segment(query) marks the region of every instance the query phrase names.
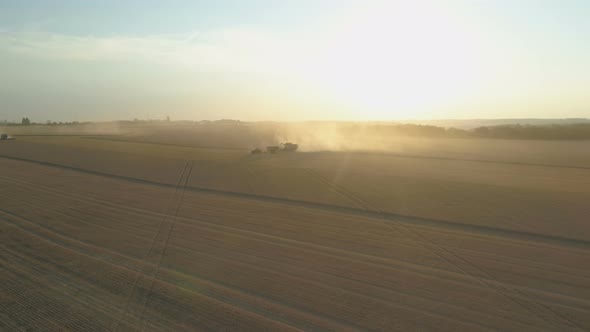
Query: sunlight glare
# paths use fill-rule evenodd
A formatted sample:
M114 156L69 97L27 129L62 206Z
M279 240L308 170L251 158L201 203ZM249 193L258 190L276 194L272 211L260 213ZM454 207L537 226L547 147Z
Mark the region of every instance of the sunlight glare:
M320 52L303 73L327 94L366 113L366 118L413 118L424 115L433 108L450 103L468 90L475 74L474 64L470 62L472 58L469 37L448 10L431 2L405 2L374 3L350 15L338 28L327 34Z

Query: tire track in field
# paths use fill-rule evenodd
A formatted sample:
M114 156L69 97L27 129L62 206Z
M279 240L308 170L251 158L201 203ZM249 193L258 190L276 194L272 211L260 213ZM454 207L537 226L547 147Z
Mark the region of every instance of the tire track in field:
M182 222L187 226L190 226L191 228L195 228L199 229L204 226L205 231L206 230L219 232L227 232L227 228L225 228L221 231L218 229L211 229L209 223L198 223L202 226L194 225L191 223ZM245 238L250 238L245 235L243 231L236 229L231 228L232 233L233 235ZM264 243L268 243L276 245L283 245L281 246L287 245L284 243L268 242L268 236L263 235L263 239L258 238L258 241L262 241ZM64 216L85 222L78 217L64 214ZM44 210L53 211L61 214L60 212L52 210L48 208L39 206ZM316 251L320 250L315 246L311 246L311 250ZM351 258L351 260L356 261L362 261L358 256L355 260ZM181 245L179 248L190 249ZM321 250L320 253L325 254L329 254ZM140 236L140 238L145 238L145 236ZM388 264L383 266L390 267ZM104 227L108 229L114 229L109 227L110 228ZM250 231L247 235L248 234L252 234ZM65 235L63 235L69 237L71 236ZM281 240L285 240L282 237ZM302 244L304 243L298 242L296 242ZM290 244L289 247L293 247ZM129 233L128 233L130 235L134 235ZM89 223L92 224L94 223ZM258 235L260 234L255 234ZM188 239L183 239L186 240ZM138 258L133 258L136 259Z
M121 211L125 211L126 213L130 213L137 214L141 212L148 212L150 211L140 209L136 211L135 208L132 208L121 205L121 206L114 204L114 205L109 202L100 200L90 199L84 200L80 199L80 196L71 195L71 196L66 195L63 193L52 189L50 192L53 194L58 194L64 197L70 198L86 202L97 205L109 204L111 209L115 209ZM566 269L571 273L584 272L582 271L578 271L570 267L556 266L550 264L555 270L550 271L563 272L564 269ZM26 183L21 183L25 185L33 186L32 184ZM129 226L135 229L140 229L135 226ZM581 277L589 277L585 274L581 275ZM73 216L66 214L71 217L78 218L80 217ZM39 189L39 186L35 186L35 189ZM547 268L546 267L538 267L541 269ZM155 212L149 214L157 215ZM8 199L13 197L7 197ZM515 261L513 264L517 264ZM111 229L116 229L115 227ZM54 210L52 211L59 212ZM547 263L543 263L544 265Z
M515 287L519 287L517 286L512 286ZM535 292L536 292L536 291L535 290ZM567 295L566 294L566 296L567 296Z
M410 225L418 225L430 227L434 227L484 235L509 238L521 241L540 242L563 246L578 247L586 250L590 250L590 240L571 238L556 235L552 235L500 228L490 226L469 224L454 221L426 218L404 215L388 212L341 206L333 204L323 203L280 197L210 188L194 186L189 186L185 190L226 197L232 197L281 204L335 212L379 218L383 221L394 222L398 224L403 223ZM25 162L82 173L135 183L170 188L176 188L173 184L109 173L31 159L0 154L0 158Z
M187 160L178 178L173 195L169 200L165 211L164 216L152 241L147 253L142 262L147 263L150 256L156 245L158 237L161 235L170 212L176 202L179 191L184 179L186 175L186 180L182 192L183 194L186 187L186 182L188 181L187 170L189 167L189 163ZM128 298L127 299L124 310L118 320L114 321L112 326L110 328L111 331L117 331L121 322L128 314L129 309L137 288L137 284L142 274L138 271L135 278ZM152 278L151 284L153 288L153 278L156 274L157 268L154 267ZM190 170L192 170L192 161L191 163Z
M107 261L100 257L88 252L81 251L66 245L60 242L55 241L48 238L33 231L25 229L20 226L8 221L6 222L29 236L36 237L42 240L52 244L64 250L70 250L83 257L87 257L91 260L101 262L116 269L118 268L128 272L134 273L135 271L126 266L121 265L117 263ZM35 224L30 221L17 216L16 217L28 223ZM165 281L161 281L172 286L179 287ZM94 247L87 244L82 243L83 245ZM96 248L99 250L108 250L101 248ZM132 260L136 260L135 258L131 258L124 256ZM77 241L75 240L69 239L69 241ZM58 234L56 235L64 237ZM111 331L110 327L108 330ZM64 330L62 329L56 329L59 330ZM52 321L47 321L50 323Z
M569 319L561 316L550 308L540 303L527 299L528 297L517 289L511 289L481 269L445 248L434 244L416 231L411 230L404 225L399 225L396 227L390 223L384 223L389 227L413 240L448 263L456 268L462 273L475 279L485 287L492 289L505 296L514 303L537 316L546 322L557 327L563 326L555 321L563 323L570 327L582 329ZM328 183L331 187L336 188L354 201L368 209L375 210L367 203L350 192L346 189L324 178L324 183ZM514 297L512 293L517 293L521 298ZM314 175L321 177L318 173ZM494 283L489 282L491 279Z
M582 331L583 329L573 319L558 313L548 306L532 299L517 288L508 286L480 268L444 247L434 244L417 232L408 229L407 227L402 226L400 227L406 234L412 233L425 245L433 252L438 252L440 257L449 263L459 268L462 272L480 282L483 286L493 290L501 294L515 304L557 328L563 328L564 326Z
M393 261L389 258L367 254L360 254L361 256L356 257L359 253L341 248L315 244L311 242L305 242L295 239L286 238L281 236L263 233L256 231L245 229L237 228L233 226L216 225L211 223L210 221L191 219L179 217L184 225L193 228L203 228L226 232L230 232L239 236L245 236L249 237L254 236L260 241L267 243L285 245L298 247L302 245L310 248L309 250L317 251L327 255L347 255L345 256L355 255L354 261L365 261L369 257L379 260L380 263L373 262L374 265L413 271L416 273L424 274L430 276L433 271L444 272L443 270L435 269L429 266L416 265L408 262L401 263L397 262L392 266ZM84 221L79 217L70 215L63 212L51 209L43 206L38 206L45 210L52 211L77 220ZM130 211L123 207L116 206L112 209L133 213L141 216L139 211ZM3 196L7 199L21 201L26 203L28 202L13 197ZM108 227L110 229L120 231L122 230ZM153 212L154 215L162 216L160 214ZM424 272L425 268L429 273ZM410 269L409 265L414 267Z
M392 266L389 264L384 264L387 266L398 269L400 267L398 266ZM241 229L237 229L231 228L231 230L235 230L239 232L239 233L243 233L239 230ZM188 224L190 223L182 222L185 224L190 226L192 223ZM419 273L422 274L425 272L421 270L420 269ZM404 270L408 268L407 265L404 269ZM197 221L197 223L201 224L201 222ZM306 243L304 244L308 245L310 244ZM318 249L314 246L312 246L312 247ZM430 273L425 274L428 275L430 275ZM360 258L357 257L355 260ZM116 208L122 208L120 207L116 206L118 207ZM64 196L64 197L68 197L66 196ZM79 217L74 217L77 218ZM207 227L209 226L208 224ZM226 229L228 228L223 228ZM63 193L62 195L63 197ZM76 195L75 197L77 197ZM266 236L265 238L267 238ZM322 252L324 252L323 250ZM412 268L411 270L413 270Z
M476 275L480 273L482 274L481 277L485 277L485 272L484 272L480 270L478 271L476 267L472 267L476 269L474 271L473 269L471 275ZM429 241L424 239L422 239L428 243L429 243ZM459 260L461 260L461 258L457 257L455 257ZM417 236L421 236L421 235L416 233ZM450 255L455 255L453 254L449 252ZM435 249L437 249L435 245L434 248ZM464 262L465 263L469 264L470 263ZM441 249L445 249L443 248L438 248ZM534 303L531 305L535 305ZM542 308L539 310L543 310ZM178 212L178 207L177 210Z
M368 295L364 295L362 296L366 296ZM359 295L360 295L360 294L359 293ZM377 298L377 300L378 300L378 299Z
M174 229L179 211L183 202L186 190L194 165L194 160L186 163L185 171L188 168L180 194L174 213L171 217L171 223L163 244L163 247L159 254L156 266L155 267L151 276L150 284L147 295L146 299L143 303L142 308L138 317L139 320L142 324L141 330L144 330L143 319L144 314L152 293L155 281L156 276L161 266L162 260L166 253L170 239Z
M80 219L81 218L77 216L65 215L72 218L78 219L82 221L84 220ZM48 209L44 207L43 207L43 209ZM148 238L144 236L144 237L141 238ZM108 228L111 229L113 228ZM185 249L187 249L186 247Z
M327 185L330 189L339 194L353 203L362 209L368 212L375 211L379 211L367 203L363 200L360 199L340 186L319 174L316 171L309 168L302 168L307 174L321 183Z
M548 306L533 300L516 288L510 288L480 268L455 254L449 250L430 241L418 232L400 224L396 225L383 221L384 224L395 231L413 240L421 246L434 254L464 274L473 278L485 287L493 290L501 294L513 303L521 307L544 321L557 328L563 328L564 326L582 331L583 329L570 318L563 316L552 309ZM312 170L305 169L310 175L328 185L328 186L366 209L375 211L370 205L353 193L320 175ZM514 292L519 296L513 296Z
M448 320L449 318L445 316L439 315L441 314L430 314L428 311L424 312L425 311L418 310L418 311L423 313L424 314L431 315ZM393 305L397 307L406 309L411 311L415 311L413 309L409 309L402 305L398 303L394 305L394 300L391 305ZM474 324L479 325L479 324L472 322L467 322L454 319L450 320L465 324ZM379 302L383 302L385 300L383 299L374 299ZM358 330L363 330L360 326L356 326L357 331ZM386 300L388 302L392 302L387 300ZM365 296L362 297L366 297L366 294ZM351 323L346 323L349 324ZM349 327L348 325L347 328Z
M352 329L349 323L341 323L338 319L334 320L330 316L326 316L309 310L303 310L293 307L286 303L278 302L260 294L254 293L238 288L218 283L213 280L198 278L194 276L189 276L202 283L208 283L220 288L246 296L256 297L260 300L272 306L284 307L287 311L292 310L296 311L302 315L314 316L312 320L321 320L340 325L338 330L348 330ZM98 261L115 268L119 268L132 273L137 272L130 267L114 262L110 262L99 256L95 253L87 252L69 246L60 241L52 240L47 236L25 228L6 219L3 219L6 223L24 233L57 246L65 250L70 250L76 252L76 254ZM213 297L175 284L163 279L157 279L161 283L176 287L192 293L195 293L218 302L233 306L241 311L262 317L267 320L274 321L294 329L301 329L288 320L285 320L283 316L277 317L269 316L257 311L252 311L242 306L236 305L232 302L228 302L227 298ZM110 251L107 249L93 246L88 244L65 236L38 225L31 221L0 209L0 213L4 213L16 220L23 221L43 230L54 234L58 237L64 237L71 242L80 242L81 245L91 247L98 251ZM119 254L132 261L137 261L138 259ZM362 328L357 326L355 330L362 330ZM173 272L175 270L168 270Z
M181 248L189 250L195 250L187 247L186 247L181 247ZM280 262L279 260L278 262ZM345 277L345 279L346 279L346 278Z
M243 237L247 234L256 234L257 238L260 237L261 234L250 232L244 233L244 231L240 229L223 227L223 232L226 232L228 230L232 231L232 234L236 234ZM207 222L201 222L197 221L198 224L203 226L193 225L193 223L187 223L186 221L181 222L187 226L199 228L204 227L209 230L211 225ZM320 253L326 254L326 248L319 248L317 245L312 244L310 248L315 251L319 250L321 249ZM258 240L265 242L269 242L269 237L263 234L261 235L264 240L260 239ZM70 218L76 219L84 221L78 217L73 216L65 214L63 215ZM360 256L355 258L350 258L354 261L364 261ZM300 245L303 244L309 247L309 243L304 243L297 241L293 243L296 243ZM336 250L340 250L336 248L327 247L330 251ZM284 238L278 238L278 239L282 241L287 240ZM52 210L45 207L40 208L47 210ZM383 266L391 267L388 263ZM271 238L276 240L277 238L271 236ZM271 241L270 243L278 244ZM56 211L58 213L62 213L57 211ZM381 265L380 263L376 265ZM285 244L281 242L283 245Z

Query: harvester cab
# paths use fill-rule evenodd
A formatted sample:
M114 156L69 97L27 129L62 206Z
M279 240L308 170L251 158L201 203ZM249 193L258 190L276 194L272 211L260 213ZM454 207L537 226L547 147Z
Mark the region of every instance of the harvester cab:
M282 150L288 152L293 152L297 150L298 148L298 144L296 144L289 142L287 142L282 144Z

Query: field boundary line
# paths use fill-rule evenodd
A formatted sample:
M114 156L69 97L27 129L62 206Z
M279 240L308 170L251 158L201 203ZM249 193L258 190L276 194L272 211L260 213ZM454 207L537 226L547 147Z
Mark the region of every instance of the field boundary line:
M380 302L384 301L389 303L391 301L385 299L368 295L354 291L347 291L347 293L356 294L356 296L367 297ZM407 296L414 296L421 301L425 301L433 303L446 303L444 302L440 302L433 299L426 298L421 296L405 294ZM195 251L190 248L182 247L184 246L178 246L184 250ZM411 306L412 310L417 310L419 313L424 311L419 309ZM264 267L256 265L258 269L268 270L269 269ZM212 258L216 258L206 253L201 253L201 254ZM231 259L223 258L225 260L235 261ZM398 293L394 290L388 290L394 293ZM451 307L456 306L452 304L449 304ZM381 286L373 286L376 287L381 288ZM331 287L331 288L338 289L338 288ZM203 280L211 281L207 279ZM318 283L315 280L314 283ZM275 301L272 298L271 301ZM439 315L434 314L438 317ZM323 271L319 273L324 273ZM349 278L344 278L347 279Z
M291 239L275 235L257 232L232 226L222 225L216 225L205 219L196 219L179 217L184 225L191 227L205 227L205 228L219 231L219 228L231 230L235 234L241 236L245 234L253 234L260 238L261 241L268 242L268 239L274 239L278 238L289 243L289 247L295 244L302 244L314 249L309 250L321 250L323 254L336 255L334 251L339 252L343 251L343 248L319 246L313 243L305 242L295 239ZM162 217L162 213L146 210L126 207L113 204L109 209L117 210L139 215L142 212L147 212L154 216ZM403 268L389 264L372 262L371 264L375 264L379 266L387 266L398 269L407 270L426 275L431 275L423 271L425 266L419 265L417 269L409 267L408 263L403 263ZM81 218L78 216L74 216L60 211L56 211L47 207L42 208L61 213L72 218ZM371 257L382 260L390 260L384 257L366 254L362 255ZM69 197L59 191L55 193ZM6 197L9 199L20 200L13 197ZM439 272L444 271L439 269L434 269ZM118 229L108 227L109 229L118 230ZM102 199L97 202L103 203ZM75 195L71 197L78 199ZM583 275L579 277L588 278ZM275 243L273 240L269 243ZM433 269L429 267L428 270ZM135 228L135 226L129 226Z
M147 212L150 216L157 217L161 217L161 215L154 211L145 210L127 207L110 202L97 199L82 199L76 195L66 194L62 192L54 190L49 191L41 187L41 191L59 195L68 198L95 205L108 203L107 208L113 211L121 211L135 215L142 216L141 212ZM531 268L543 270L551 267L552 272L564 274L571 274L584 279L590 278L590 274L585 274L585 271L570 267L561 266L545 262L532 262ZM515 258L477 251L472 249L460 249L466 251L466 255L485 254L487 260L496 261L511 265L517 265L526 260L519 258ZM74 215L58 210L52 209L48 207L42 206L42 208L76 219L80 219L80 215ZM116 231L122 231L123 228L105 226L101 224L91 223L90 224ZM183 217L178 218L189 220L180 222L185 225L191 226L193 223L187 221L192 221L196 222L205 220L187 219ZM127 225L125 232L133 230L143 230L140 226ZM14 181L14 183L26 187L30 187L35 185L25 182ZM74 208L69 208L77 214L85 214L85 211ZM2 196L7 198L21 201L27 203L28 201L9 196ZM399 245L411 246L414 241L408 240L408 242ZM375 223L383 223L375 220ZM142 235L142 239L147 237ZM134 233L129 235L136 236ZM3 178L0 175L0 180Z
M70 215L66 213L47 207L34 204L44 210L51 211L80 221L86 223L110 230L119 231L119 229L105 226L83 220L78 216ZM407 271L411 273L417 273L425 277L431 276L431 274L423 271L419 272L413 269L408 269L408 267L402 268L390 265L391 264L379 264L372 262L367 264L399 270ZM580 306L588 305L584 299L577 298L570 295L558 293L549 293L549 295L563 298L567 301L581 302ZM517 288L522 291L533 292L536 297L543 295L544 293L538 289L529 289L525 287L516 285L511 285L511 287ZM279 243L266 241L267 236L259 237L257 235L257 241L259 241L289 248L296 248L291 244ZM321 249L310 247L312 248L304 249L313 253L317 251L323 255L332 256L336 254ZM232 235L242 238L248 238L240 231L231 229ZM215 232L221 232L223 231L205 224L204 229ZM192 228L193 227L200 228L201 226L195 225L192 223L181 222L182 224ZM195 250L191 248L178 244L174 246L186 250ZM128 234L131 236L135 236L142 239L148 239L149 237L145 235L140 235ZM8 199L12 199L24 202L26 201L7 196ZM350 260L354 261L363 261L357 257ZM444 278L446 280L450 282L454 282L457 280ZM567 306L571 306L572 304L561 303L560 305ZM183 240L188 241L188 239L178 237ZM583 310L582 307L571 307L576 308ZM443 272L443 270L436 270L439 272ZM334 256L338 258L342 256ZM131 257L136 260L138 258Z
M246 238L253 236L259 241L271 244L284 246L292 248L297 248L302 245L305 246L307 251L314 252L319 252L325 255L337 257L341 257L342 254L356 256L351 260L365 262L366 258L371 258L372 260L385 261L378 263L371 261L369 264L382 267L419 274L432 277L434 272L447 274L460 275L454 272L428 266L414 264L407 262L398 262L389 258L366 253L359 253L341 248L322 245L310 242L287 238L276 235L268 234L246 229L239 228L234 226L218 225L206 220L177 217L184 226L199 229L205 229L217 232L230 232L235 236ZM69 214L36 204L30 203L45 210L61 214L70 218L79 219L80 217L69 215ZM454 278L445 277L445 280L459 282ZM11 197L6 197L9 199L24 202L24 200ZM59 233L59 235L70 238L67 235ZM147 267L150 263L145 263ZM117 230L109 227L108 229ZM138 257L133 259L138 260ZM134 211L133 213L140 213ZM137 236L143 238L143 236Z
M576 247L585 250L590 250L590 240L579 239L500 228L481 225L475 225L452 221L403 215L390 212L369 211L361 209L331 204L306 201L282 197L278 197L225 190L195 186L190 186L185 189L190 191L215 195L240 198L309 208L378 218L392 222L466 232L513 239L519 241L541 242L561 246ZM32 163L36 164L99 176L141 184L172 188L176 188L174 184L160 182L127 176L112 174L70 166L18 157L8 156L0 154L0 158Z
M351 294L356 294L356 296L373 299L375 301L387 303L394 306L399 305L391 301L350 290L343 291L341 288L333 286L334 285L325 284L324 288L325 287L331 288L338 291ZM278 303L275 300L264 295L259 294L244 290L240 290L243 292L252 296L261 297L274 303ZM445 317L438 314L432 313L413 307L408 307L411 311L421 312L425 314L440 317ZM305 312L304 308L290 304L281 304L298 310L302 310ZM331 316L319 315L325 319L334 320L338 321L339 319ZM200 253L200 254L214 259L219 259L207 253ZM259 266L255 268L270 271L272 271L267 268ZM432 300L423 298L423 300L435 303L439 301ZM201 280L204 280L210 282L215 282L209 279L201 279L204 277L197 277ZM225 258L218 258L223 260L234 261L233 259ZM120 266L122 265L112 262L107 262L116 266ZM79 252L79 254L86 255L90 255L87 253ZM229 287L222 283L220 285L223 287ZM235 262L239 264L244 264L239 261L235 261ZM190 248L185 248L181 246L180 248L191 250ZM129 258L132 260L137 260L137 258ZM314 283L318 283L318 281L309 281ZM474 324L474 322L465 322L470 324ZM129 266L124 268L130 270ZM235 286L228 286L231 288L235 288ZM29 233L29 231L23 230L24 232ZM36 227L45 228L42 226L38 226ZM451 320L455 320L457 319L449 318ZM23 217L15 216L18 218L22 218ZM423 297L417 296L418 299ZM295 277L300 279L302 277ZM33 223L28 221L26 222ZM21 227L15 226L19 228ZM124 254L120 254L124 256ZM89 256L93 257L92 255Z

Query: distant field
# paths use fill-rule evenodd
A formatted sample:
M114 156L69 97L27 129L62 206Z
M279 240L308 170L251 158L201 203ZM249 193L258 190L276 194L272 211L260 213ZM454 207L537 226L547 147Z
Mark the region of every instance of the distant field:
M264 136L232 145L214 137L171 135L164 131L150 135L127 133L123 136L23 136L12 142L0 142L0 232L1 242L0 330L24 329L41 330L254 330L375 331L404 330L590 330L590 141L445 140L404 138L382 151L330 151L315 149L293 153L250 155L248 146L265 144Z

